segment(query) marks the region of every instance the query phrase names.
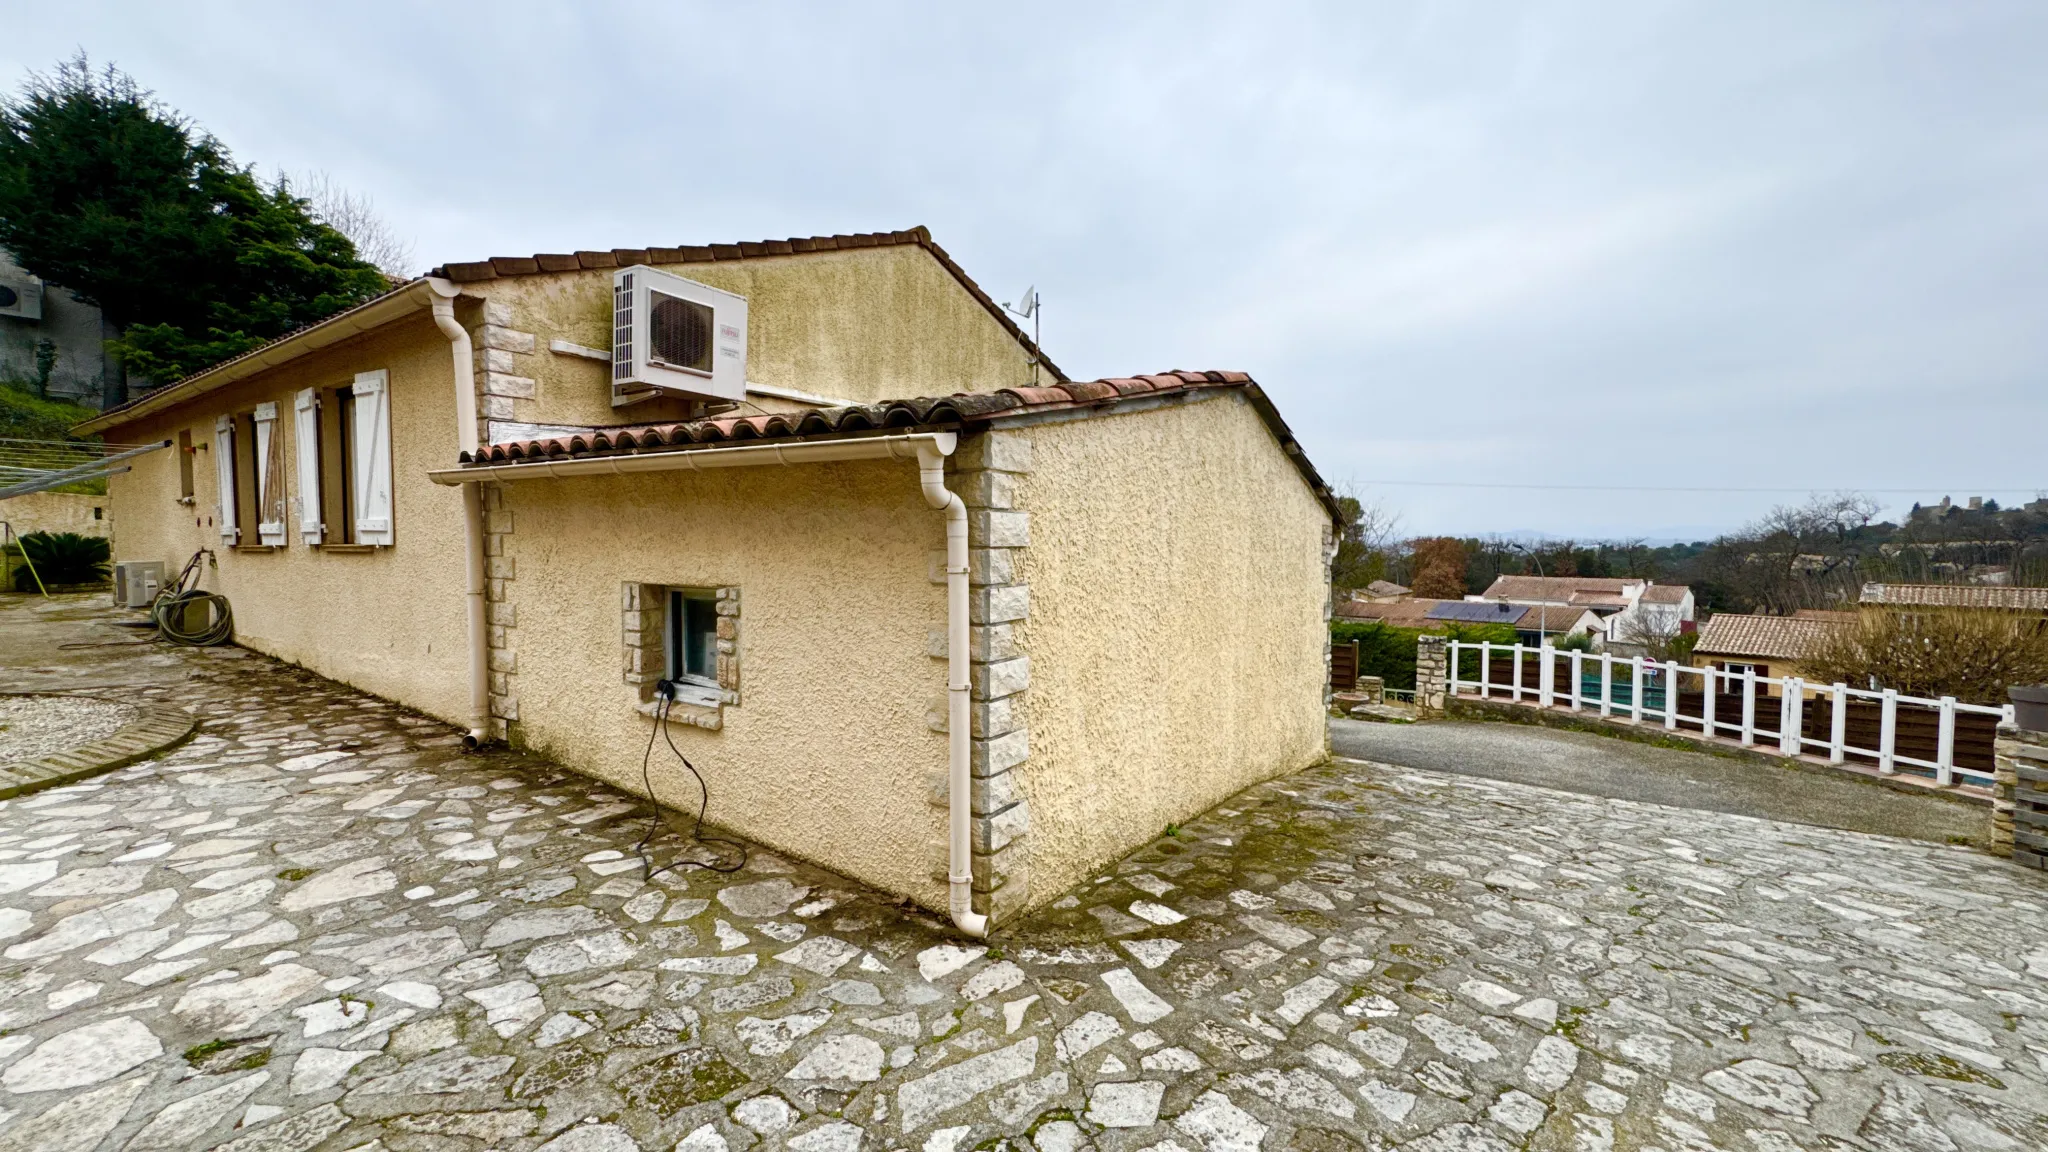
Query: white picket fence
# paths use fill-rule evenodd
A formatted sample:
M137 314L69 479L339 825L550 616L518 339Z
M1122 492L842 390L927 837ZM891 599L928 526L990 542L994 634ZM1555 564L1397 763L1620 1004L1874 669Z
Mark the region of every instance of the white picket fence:
M1799 678L1759 677L1751 670L1738 675L1719 670L1598 653L1454 641L1448 642L1448 694L1534 703L1545 708L1564 706L1577 713L1596 708L1600 716L1624 716L1638 724L1659 720L1668 731L1686 727L1734 740L1742 747L1775 746L1782 756L1819 755L1835 766L1845 764L1852 755L1873 759L1880 774L1893 775L1901 765L1927 770L1941 787L1962 782L1987 787L1992 783L1991 767L1958 765L1955 757L1957 716L1967 714L1988 715L2007 725L2013 721L2012 708L1961 703L1951 696L1932 699L1903 695L1892 689L1865 690L1839 683L1810 685ZM1924 708L1938 715L1935 757L1928 760L1899 751L1900 709ZM1861 747L1847 742L1851 701L1872 701L1880 708L1877 747ZM1830 708L1830 736L1824 740L1806 736L1803 723L1808 706ZM1758 702L1775 685L1781 701L1775 728L1759 726ZM1685 716L1680 685L1684 676L1700 678L1701 713ZM1493 678L1494 659L1511 653L1513 671L1506 683ZM1461 679L1461 654L1478 653L1478 677ZM1716 715L1722 695L1738 696L1739 704L1732 715ZM1554 681L1568 656L1568 684L1561 689ZM1526 683L1525 662L1536 664L1536 684Z

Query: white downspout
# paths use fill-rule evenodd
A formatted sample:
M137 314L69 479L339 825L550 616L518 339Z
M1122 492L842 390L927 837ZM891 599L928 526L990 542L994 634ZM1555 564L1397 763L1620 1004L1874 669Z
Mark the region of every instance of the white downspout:
M952 444L941 446L927 442L918 444L921 489L930 507L945 510L946 520L947 651L949 778L949 912L956 926L971 937L984 938L988 931L987 917L972 912L971 784L968 531L966 510L961 498L944 485L944 460Z
M489 716L487 632L485 614L485 567L481 492L477 484L464 484L465 555L467 574L467 640L469 653L470 725L465 741L471 746L481 745L488 737ZM430 306L437 325L450 342L453 361L459 451L474 455L479 448L472 343L468 333L454 317L453 299L459 290L450 282L438 279L428 280L435 294Z

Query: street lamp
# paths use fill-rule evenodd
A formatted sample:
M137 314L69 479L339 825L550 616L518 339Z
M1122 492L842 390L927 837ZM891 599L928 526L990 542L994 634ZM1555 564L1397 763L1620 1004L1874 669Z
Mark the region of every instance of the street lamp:
M1543 579L1539 555L1527 546L1516 542L1509 542L1510 547L1525 554L1535 566L1538 578ZM1543 647L1547 632L1547 602L1539 600L1539 650Z

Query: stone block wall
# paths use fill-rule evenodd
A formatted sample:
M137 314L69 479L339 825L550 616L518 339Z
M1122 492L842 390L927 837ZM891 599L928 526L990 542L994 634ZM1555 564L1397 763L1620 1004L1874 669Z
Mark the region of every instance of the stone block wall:
M518 720L516 608L512 586L516 577L516 558L509 554L506 545L514 525L514 513L505 503L503 485L488 482L478 484L484 524L486 615L490 726L490 738L517 744L516 725Z
M1017 479L1031 469L1031 442L1022 432L992 432L965 439L951 462L951 485L967 507L969 524L971 756L975 908L1000 922L1027 904L1029 808L1021 783L1030 751L1027 708L1031 666L1016 637L1016 629L1030 614L1029 587L1015 581L1017 553L1030 545L1029 513L1016 502ZM942 661L946 656L944 630L935 630L930 654ZM937 579L944 577L942 553L934 567ZM945 709L941 701L936 727L945 726ZM945 802L943 787L935 799Z
M477 377L481 390L478 408L480 443L489 444L488 423L493 420L520 421L528 418L518 410L537 398L537 382L527 362L537 351L537 336L533 333L514 329L512 311L508 304L487 300L484 307L484 323L473 340Z
M2031 867L2048 869L2048 733L2023 730L2000 729L1995 746L1995 769L1990 851Z
M1444 712L1444 698L1450 689L1450 645L1442 635L1416 635L1415 640L1415 710L1422 715L1432 715Z
M1448 685L1448 649L1446 636L1423 635L1418 638L1415 703L1419 714L1440 714L1445 708Z

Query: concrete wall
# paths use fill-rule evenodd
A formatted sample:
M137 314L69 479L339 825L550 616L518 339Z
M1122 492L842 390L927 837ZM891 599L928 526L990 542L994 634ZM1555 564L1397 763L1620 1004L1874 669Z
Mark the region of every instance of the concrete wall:
M67 532L90 536L108 536L113 522L106 516L110 503L108 496L51 492L37 492L0 500L0 520L9 523L17 536L38 532Z
M1031 470L1018 478L1018 505L1029 512L1030 545L1016 557L1017 580L1029 586L1030 614L1016 629L1029 663L1030 754L1022 772L1030 807L1032 901L1048 900L1098 866L1249 785L1320 761L1326 756L1327 514L1243 396L1226 393L1196 403L1031 427Z
M208 569L203 587L226 594L233 606L239 643L453 722L466 724L468 707L462 503L459 491L430 484L423 473L452 462L456 440L449 345L424 312L364 338L305 357L154 416L108 430L109 440L140 442L191 433L196 489L192 505L179 504L178 448L138 457L133 471L109 478L114 560L162 559L174 575L198 548L216 549L218 568ZM347 385L358 371L388 369L392 403L395 544L365 552L309 548L299 534L292 397L299 388ZM245 411L266 400L282 406L288 498L287 543L273 552L228 549L217 530L219 498L212 447L216 414ZM245 526L244 540L256 540L253 523Z
M641 794L641 764L653 726L621 671L623 583L739 589L739 703L720 708L716 731L671 721L669 733L709 782L711 821L784 852L821 863L875 886L943 908L944 810L929 803L930 781L946 764L945 736L928 726L927 711L944 696L945 664L927 655L927 632L945 622L944 588L930 579L929 553L943 546L943 518L921 498L913 461L521 481L500 485L507 602L513 606L498 685L516 702L515 737L578 770ZM651 766L657 796L678 808L695 809L695 783L659 742ZM675 837L662 837L660 852L677 849Z
M1032 383L1025 351L927 250L903 246L660 267L664 271L749 298L748 379L754 383L861 402L1013 387ZM500 372L498 418L537 424L596 425L687 419L688 410L678 401L651 400L615 410L610 406L608 364L549 351L549 341L557 338L597 349L610 349L613 269L504 278L463 287L503 307L504 339L488 333L479 342L483 367ZM791 407L767 400L741 412Z
M69 400L95 408L100 407L104 376L115 369L104 351L104 340L113 334L103 330L101 312L97 307L77 301L67 289L44 283L42 295L42 317L38 320L0 315L0 375L30 383L36 376L35 357L37 342L47 339L56 345L58 355L49 382L50 397ZM4 249L0 249L0 279L12 283L27 276Z

